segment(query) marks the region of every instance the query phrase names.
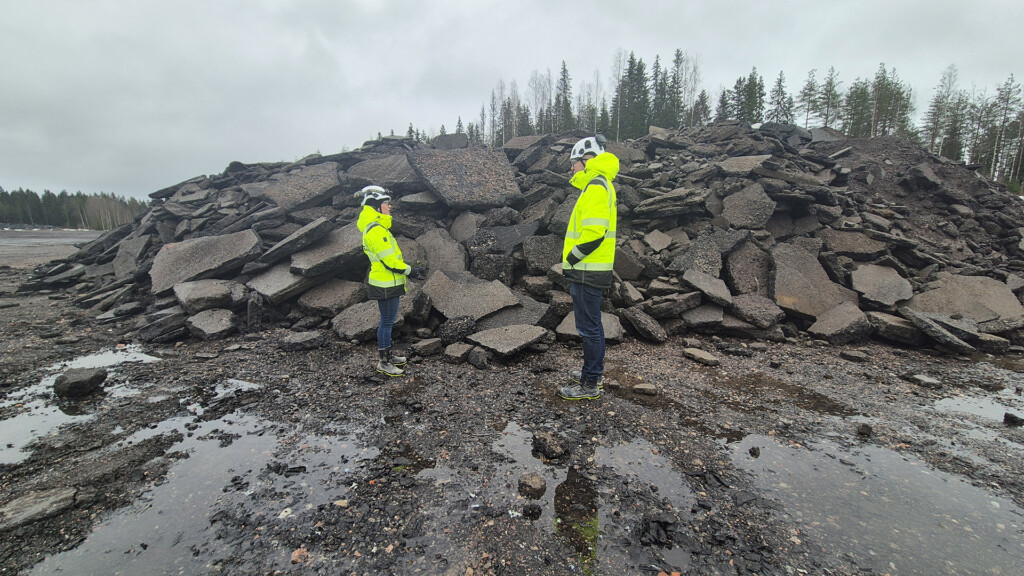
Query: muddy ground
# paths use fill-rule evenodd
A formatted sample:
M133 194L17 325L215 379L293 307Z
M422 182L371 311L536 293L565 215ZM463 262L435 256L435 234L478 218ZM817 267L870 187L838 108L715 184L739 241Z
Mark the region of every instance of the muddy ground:
M29 273L31 256L0 270L0 432L0 574L660 574L1024 574L1024 431L1003 423L1005 411L1024 416L1024 361L1018 357L956 357L874 343L840 349L803 337L783 343L759 343L690 334L656 346L629 337L608 349L604 397L593 402L563 402L554 391L582 361L579 345L567 341L480 369L432 357L411 359L406 378L381 377L373 371L374 346L337 341L316 350L286 353L277 346L283 327L217 341L138 346L125 337L132 323L98 325L65 294L16 294ZM57 374L78 366L108 366L104 393L79 402L57 402L50 393ZM685 358L684 348L699 347L721 361L713 367ZM44 512L30 505L38 495L55 495ZM656 386L653 396L633 391L640 382ZM396 336L400 347L416 341L413 331ZM536 490L519 490L532 473Z

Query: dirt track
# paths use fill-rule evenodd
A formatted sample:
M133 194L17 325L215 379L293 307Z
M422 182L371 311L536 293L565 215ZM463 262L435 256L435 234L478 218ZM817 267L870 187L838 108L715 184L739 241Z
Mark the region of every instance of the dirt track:
M807 339L768 345L694 335L655 346L628 339L609 348L606 393L600 402L570 403L558 399L553 390L579 362L580 347L568 342L483 369L445 363L438 356L412 360L407 378L384 378L371 371L372 346L338 342L305 353L279 350L280 329L213 342L137 348L121 338L130 325L97 326L63 294L14 295L27 270L0 270L2 338L0 425L5 434L0 471L0 509L29 495L74 489L52 514L0 530L0 573L151 574L653 574L676 571L688 574L1014 574L1024 553L1024 432L1002 423L1002 412L1024 413L1020 358L956 358L874 344L862 346L865 361L841 358L838 349ZM104 394L75 404L58 403L48 394L53 378L72 360L110 366ZM519 494L520 479L530 472L543 479L544 493L535 499ZM682 356L686 347L700 347L722 362L717 366L701 365ZM633 391L638 383L655 384L654 396ZM927 374L940 384L923 386L910 378ZM398 337L403 347L415 340L411 332ZM24 442L8 440L34 426Z

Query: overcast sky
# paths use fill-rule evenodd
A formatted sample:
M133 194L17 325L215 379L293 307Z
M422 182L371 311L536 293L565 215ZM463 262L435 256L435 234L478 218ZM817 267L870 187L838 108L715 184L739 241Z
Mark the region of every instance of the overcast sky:
M550 71L556 77L564 60L576 90L580 82L592 82L597 71L607 91L614 53L620 48L643 59L650 69L656 55L669 64L676 49L699 58L704 87L714 97L756 66L769 89L780 71L785 72L789 92L796 93L812 68L820 78L834 65L845 90L857 77L870 78L882 62L915 90L919 118L946 66L957 65L961 87L994 90L1012 74L1022 80L1024 3L1020 0L814 0L717 0L713 2L594 0L588 2L451 0L447 1L325 0L0 0L0 187L145 197L151 192L203 174L220 174L234 159L245 163L291 161L315 152L328 154L356 148L379 133L404 134L410 124L435 135L442 124L452 133L460 114L464 123L478 121L480 108L498 82L516 82L524 98L532 71Z

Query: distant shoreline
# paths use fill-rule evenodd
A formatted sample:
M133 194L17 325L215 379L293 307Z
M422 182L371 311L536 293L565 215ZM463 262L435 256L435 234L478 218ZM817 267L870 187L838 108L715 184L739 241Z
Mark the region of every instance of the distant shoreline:
M22 228L14 229L2 228L0 232L0 266L8 266L12 268L31 269L56 259L67 258L79 250L78 245L90 242L105 233L101 231L81 230L70 230L50 228Z

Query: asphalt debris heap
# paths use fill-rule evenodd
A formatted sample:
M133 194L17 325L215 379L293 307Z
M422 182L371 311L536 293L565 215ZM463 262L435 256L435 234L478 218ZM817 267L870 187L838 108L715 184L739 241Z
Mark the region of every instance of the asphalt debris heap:
M654 343L688 332L730 335L759 340L781 340L805 334L840 345L872 338L955 353L1019 351L1024 337L1024 202L966 165L938 157L910 143L892 138L849 140L788 125L766 124L756 127L730 122L679 131L652 127L647 138L608 144L619 159L619 231L614 284L605 303L611 340L623 332ZM145 342L219 338L272 325L299 332L332 330L343 341L369 341L378 321L361 285L367 265L355 224L359 208L351 193L370 183L385 186L395 193L394 230L409 261L424 262L431 272L425 283L413 282L397 319L404 333L419 341L439 337L463 358L468 344L500 356L545 349L555 338L574 339L567 283L560 273L561 241L577 194L568 184L568 148L585 133L515 137L497 151L479 147L462 138L444 137L430 145L395 136L368 142L357 151L309 156L293 163L230 164L221 175L197 177L150 194L154 206L134 222L105 234L68 259L40 267L21 290L71 289L79 305L94 310L98 322L117 322Z

